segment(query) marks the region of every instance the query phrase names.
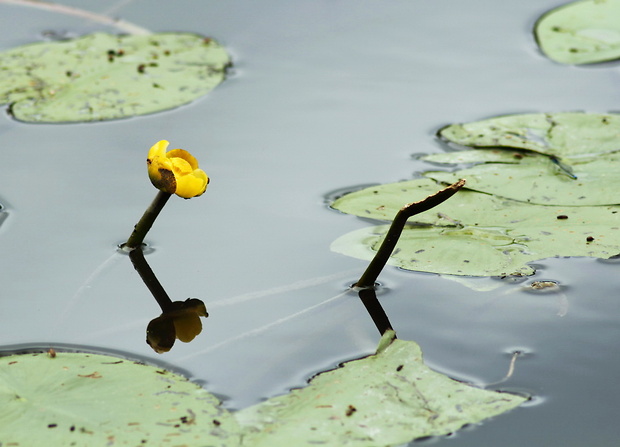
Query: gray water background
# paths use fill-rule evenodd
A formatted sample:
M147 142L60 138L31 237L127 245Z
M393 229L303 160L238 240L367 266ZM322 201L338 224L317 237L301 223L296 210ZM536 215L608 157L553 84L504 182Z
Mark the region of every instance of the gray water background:
M559 65L540 55L530 31L537 17L560 2L543 0L499 1L486 0L344 1L123 1L76 0L62 3L120 17L154 31L191 31L215 37L232 53L235 65L227 81L206 97L176 110L132 119L93 124L31 125L0 117L0 201L10 213L0 227L0 344L4 346L78 344L163 361L182 369L224 399L227 408L240 408L304 384L314 373L374 351L379 335L358 299L350 294L313 307L340 294L365 269L366 262L329 252L332 240L369 223L327 209L324 196L343 187L408 179L428 165L410 158L413 153L442 151L433 134L440 126L508 113L570 111L606 112L619 109L620 83L616 64L582 68ZM511 351L524 350L511 379L497 388L532 393L532 403L454 435L421 442L440 446L617 446L620 429L617 422L620 321L617 264L590 259L548 259L537 262L538 273L521 284L486 278L472 280L470 286L434 275L386 269L379 278L384 288L381 300L400 338L419 342L431 367L455 377L482 385L499 381L507 373ZM213 180L205 196L194 200L171 199L148 237L151 266L173 299L203 298L210 312L202 334L191 344L178 343L170 353L158 356L144 343L146 323L160 311L126 257L115 252L156 192L148 181L144 164L147 149L160 138L193 152ZM78 18L21 6L0 4L1 50L39 40L45 31L77 35L109 28ZM558 280L562 294L531 294L520 289L535 280ZM567 315L557 315L568 302Z

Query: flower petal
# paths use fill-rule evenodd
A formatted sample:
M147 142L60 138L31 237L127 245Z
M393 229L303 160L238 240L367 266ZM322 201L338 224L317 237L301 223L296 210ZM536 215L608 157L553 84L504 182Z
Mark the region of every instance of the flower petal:
M169 158L179 158L185 160L191 167L191 171L198 169L199 165L197 160L192 154L185 150L181 149L174 149L165 154Z
M148 155L148 159L151 159L158 156L163 157L165 157L166 153L166 150L170 143L166 140L160 140L160 141L154 144L149 151Z
M192 173L194 169L191 166L187 161L181 158L177 157L170 157L167 159L171 162L175 176L180 175L186 175Z
M204 193L209 182L209 178L204 171L200 169L195 169L192 173L177 177L176 182L176 189L175 193L179 196L187 199L198 196Z
M176 192L177 188L177 184L172 164L168 158L156 157L151 160L149 159L150 163L148 165L148 174L151 181L154 186L162 191L172 194Z

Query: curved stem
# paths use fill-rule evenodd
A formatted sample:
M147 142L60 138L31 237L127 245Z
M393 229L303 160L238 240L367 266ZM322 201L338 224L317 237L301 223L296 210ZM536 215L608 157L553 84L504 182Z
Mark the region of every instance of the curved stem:
M412 216L428 210L442 203L453 195L464 186L465 180L462 179L457 182L420 201L405 205L396 215L379 249L367 268L358 281L354 286L361 288L373 287L378 276L384 267L393 251L400 237L408 218Z
M123 250L128 251L132 251L141 246L146 235L152 226L155 220L171 196L170 193L159 191L157 195L151 204L147 209L140 220L135 226L133 231L126 243L122 245Z

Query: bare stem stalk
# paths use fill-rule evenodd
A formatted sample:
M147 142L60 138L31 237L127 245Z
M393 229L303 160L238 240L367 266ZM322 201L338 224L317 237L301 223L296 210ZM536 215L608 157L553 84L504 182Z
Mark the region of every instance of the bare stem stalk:
M367 268L358 281L354 286L360 288L368 288L373 287L377 278L387 262L395 247L403 230L408 218L412 216L428 210L440 204L451 197L464 186L465 180L461 179L455 183L420 201L405 205L396 215L379 249Z
M123 250L130 252L141 246L146 235L152 226L155 220L166 203L171 196L171 194L159 190L157 195L151 204L147 209L140 220L135 226L133 231L126 243L122 245Z

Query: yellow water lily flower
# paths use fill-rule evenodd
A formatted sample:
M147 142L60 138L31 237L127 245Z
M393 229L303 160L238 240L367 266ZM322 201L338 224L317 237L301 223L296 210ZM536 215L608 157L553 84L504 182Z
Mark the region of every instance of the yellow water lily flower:
M161 140L151 147L148 154L147 162L148 174L151 181L154 186L162 191L188 199L194 197L202 195L205 191L209 182L209 178L205 172L198 167L198 160L188 152L182 149L176 149L166 152L169 142L165 140Z

